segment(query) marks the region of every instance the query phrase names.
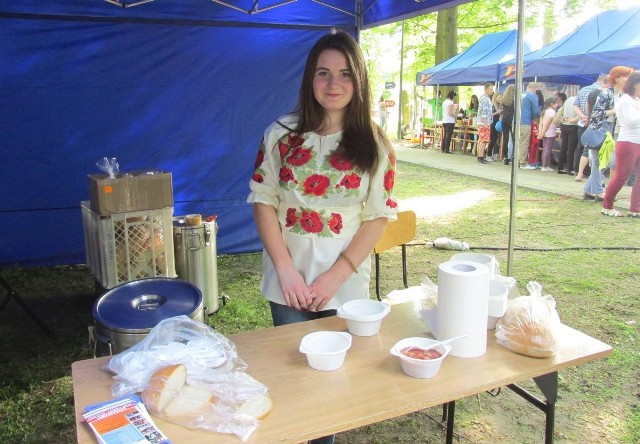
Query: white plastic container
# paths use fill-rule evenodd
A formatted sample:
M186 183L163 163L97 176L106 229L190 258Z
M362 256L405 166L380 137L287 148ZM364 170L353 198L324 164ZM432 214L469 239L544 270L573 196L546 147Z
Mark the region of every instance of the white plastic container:
M325 331L318 331L307 335L302 338L299 351L306 354L310 367L323 371L333 371L343 366L347 350L351 347L352 338L350 334L345 332Z
M401 365L404 372L408 375L415 378L431 378L437 375L441 366L442 362L452 349L452 345L445 344L432 347L432 345L440 341L428 338L414 337L403 339L396 343L390 350L391 354L400 358ZM405 347L416 346L426 349L433 348L441 353L441 357L427 360L412 358L403 354L402 351Z
M378 333L383 319L390 311L390 303L367 299L359 299L350 301L342 305L337 311L337 316L346 320L348 329L351 334L358 336L372 336Z
M497 280L490 280L490 284L488 302L488 312L487 329L491 330L496 328L497 321L505 314L508 301L508 290L506 286Z

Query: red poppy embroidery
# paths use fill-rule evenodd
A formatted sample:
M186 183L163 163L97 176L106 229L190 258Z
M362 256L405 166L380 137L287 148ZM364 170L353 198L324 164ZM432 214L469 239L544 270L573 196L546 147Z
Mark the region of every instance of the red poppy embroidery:
M300 147L295 149L290 156L288 156L286 160L290 165L297 166L301 166L307 163L311 159L312 155L312 149Z
M279 146L280 157L283 158L288 152L292 151L298 147L301 146L304 141L303 137L295 136L291 135L293 134L288 134L286 140L287 141L281 140Z
M330 184L330 180L328 177L318 174L313 174L304 181L304 193L313 195L318 196L322 196L325 192Z
M348 171L353 169L353 165L345 156L342 152L335 151L330 154L329 162L332 167L340 171Z
M286 224L285 226L289 228L290 227L294 226L298 220L296 212L297 211L293 208L289 208L287 209L286 220Z
M396 208L397 206L397 202L390 198L387 198L386 205L391 208Z
M264 160L264 153L261 148L256 157L255 164L254 168L255 167L256 168L260 166Z
M340 181L340 185L343 186L348 189L356 189L360 186L361 180L360 176L354 173L347 175Z
M337 213L331 213L331 216L328 222L329 228L334 233L338 234L340 233L342 228L343 228L342 218L341 214Z
M256 173L255 175L254 173L252 180L258 183L263 183L264 179L262 175Z
M300 220L300 224L303 229L304 230L309 233L318 233L322 231L323 227L322 219L318 213L314 211L307 211L303 210Z
M389 169L385 174L384 179L384 188L386 191L390 191L393 189L394 185L395 172L393 169Z
M280 181L287 182L296 180L295 179L295 177L291 169L287 167L282 167L280 170L279 177Z

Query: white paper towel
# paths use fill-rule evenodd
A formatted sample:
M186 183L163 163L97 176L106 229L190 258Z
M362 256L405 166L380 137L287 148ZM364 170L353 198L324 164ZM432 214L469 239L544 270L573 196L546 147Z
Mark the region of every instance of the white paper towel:
M450 261L440 264L438 272L438 291L437 324L434 334L439 341L463 335L468 336L452 343L453 348L450 354L459 357L475 357L486 353L488 304L490 273L488 268L475 262L463 261Z

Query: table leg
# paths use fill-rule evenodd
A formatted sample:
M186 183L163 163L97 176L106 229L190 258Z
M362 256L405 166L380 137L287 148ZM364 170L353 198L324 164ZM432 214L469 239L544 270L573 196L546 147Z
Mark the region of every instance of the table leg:
M454 430L455 401L451 401L446 404L447 425L446 434L446 444L453 444Z
M546 420L545 431L545 444L552 444L553 440L555 417L555 405L557 400L558 382L558 372L553 372L548 374L534 378L534 381L545 397L546 401L543 401L521 387L515 384L508 385L508 387L523 398L531 403L545 413Z

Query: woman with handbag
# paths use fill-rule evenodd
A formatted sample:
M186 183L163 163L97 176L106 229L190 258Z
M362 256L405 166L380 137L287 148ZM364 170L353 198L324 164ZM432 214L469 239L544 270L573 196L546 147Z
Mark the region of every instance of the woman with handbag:
M583 198L593 200L600 202L604 200L604 190L598 157L598 151L604 140L607 131L613 134L615 123L615 109L614 109L616 98L620 96L623 86L633 69L625 66L616 66L610 70L609 77L609 82L613 87L602 90L598 96L591 112L589 126L582 136L581 141L584 145L589 147L589 156L591 163L591 174L584 187L584 193Z
M615 149L617 166L612 179L607 188L601 211L605 216L619 217L624 215L613 207L615 197L633 172L640 175L640 71L634 71L629 76L623 88L623 95L616 104L615 109L617 118L620 128ZM629 211L627 215L631 217L640 217L640 182L636 181L632 189Z

